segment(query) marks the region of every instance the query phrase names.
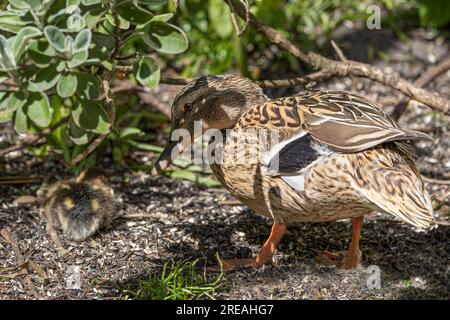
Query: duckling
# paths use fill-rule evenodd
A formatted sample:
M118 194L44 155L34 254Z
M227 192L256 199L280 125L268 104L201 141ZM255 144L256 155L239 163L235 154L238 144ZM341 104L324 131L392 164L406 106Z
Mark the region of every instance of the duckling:
M241 202L258 213L274 220L270 235L255 258L223 260L223 270L227 271L239 267L258 267L273 262L272 257L289 224L299 222L315 222L351 219L353 234L346 256L335 264L348 270L357 267L361 260L359 246L360 234L364 215L374 211L390 214L418 228L429 228L433 215L431 201L414 161L412 148L406 141L431 138L424 133L400 128L383 110L381 106L364 97L341 91L317 91L303 92L295 96L270 100L257 85L248 79L229 75L201 77L186 85L177 95L172 106L172 132L178 129L187 130L191 136L190 141L169 141L151 171L154 175L164 171L184 148L194 140L195 123L199 121L202 134L211 129L221 130L223 141L212 148L220 154L219 161L212 161L211 169L218 180ZM328 258L338 257L337 253L325 252ZM217 265L209 270L221 270Z
M42 202L41 213L47 222L46 229L56 246L64 253L64 249L54 228L61 229L66 237L71 240L82 241L93 235L100 229L109 226L116 209L116 204L113 194L113 190L108 186L107 179L99 169L91 168L81 172L79 176L75 179L59 181L49 187Z

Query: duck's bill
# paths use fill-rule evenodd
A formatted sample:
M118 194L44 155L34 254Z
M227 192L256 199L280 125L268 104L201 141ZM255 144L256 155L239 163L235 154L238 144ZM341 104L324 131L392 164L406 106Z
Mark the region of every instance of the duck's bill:
M166 144L166 145L164 149L151 170L151 175L156 175L160 174L166 170L173 162L183 150L184 148L180 142L176 141L171 141Z

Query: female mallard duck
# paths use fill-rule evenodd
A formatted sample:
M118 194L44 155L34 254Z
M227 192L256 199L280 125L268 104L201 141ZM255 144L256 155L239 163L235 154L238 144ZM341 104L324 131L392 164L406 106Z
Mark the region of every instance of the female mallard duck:
M365 98L350 93L334 91L318 91L302 93L296 96L270 100L264 94L260 87L248 79L232 76L209 76L197 79L185 86L178 94L172 106L172 130L185 129L193 136L196 121L201 121L202 132L212 129L220 130L227 135L222 144L215 143L214 150L219 150L221 161L210 164L214 174L228 190L244 204L255 211L274 220L271 233L256 258L223 260L224 270L230 270L237 266L255 267L272 262L272 256L289 223L310 221L315 222L351 218L353 230L352 240L346 256L339 264L346 269L357 267L360 260L359 243L361 226L364 215L374 210L391 214L419 228L429 227L433 212L431 201L415 165L410 146L403 140L430 139L426 134L401 128L375 103ZM172 162L171 156L185 147L185 143L174 141L167 144L152 170L153 175L166 169Z

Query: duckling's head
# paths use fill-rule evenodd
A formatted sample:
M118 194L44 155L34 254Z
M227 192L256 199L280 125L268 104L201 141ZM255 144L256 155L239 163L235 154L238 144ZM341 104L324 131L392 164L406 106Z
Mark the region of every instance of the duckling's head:
M175 98L173 103L171 112L172 132L178 129L186 129L189 133L192 140L194 137L194 129L197 127L201 129L201 134L210 129L223 129L232 128L245 113L252 107L265 102L267 98L260 87L249 79L230 75L223 76L208 76L195 79L182 88ZM163 171L170 165L172 161L171 157L175 148L180 153L186 146L176 141L169 141L164 150L158 159L152 171L153 174Z

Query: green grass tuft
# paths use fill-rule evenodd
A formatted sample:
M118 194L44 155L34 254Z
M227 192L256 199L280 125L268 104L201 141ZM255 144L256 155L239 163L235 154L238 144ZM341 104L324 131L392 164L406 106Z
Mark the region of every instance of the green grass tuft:
M124 290L125 299L144 300L190 300L213 299L218 289L221 285L223 273L219 274L217 278L212 282L207 279L205 274L200 274L196 269L196 265L199 260L197 259L193 261L184 260L176 263L169 269L169 261L164 264L161 274L151 274L148 279L140 280L138 286L137 290Z

